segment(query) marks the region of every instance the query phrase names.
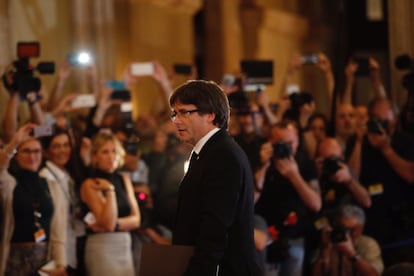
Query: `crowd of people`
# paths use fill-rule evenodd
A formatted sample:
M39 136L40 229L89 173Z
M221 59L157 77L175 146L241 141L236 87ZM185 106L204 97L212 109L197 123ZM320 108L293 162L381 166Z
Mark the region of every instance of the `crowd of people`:
M97 102L91 106L77 106L71 105L78 95L66 93L65 84L74 69L64 61L58 70L56 84L51 91L24 91L13 85L13 72L5 72L8 93L1 140L0 161L0 275L33 275L39 271L52 275L139 275L141 248L144 243L171 244L174 240L189 241L188 230L180 226L180 217L176 216L179 186L186 172L192 147L179 139L173 121L178 117L203 112L198 105L194 110L172 110L174 103L172 81L166 69L157 61L153 61L154 71L149 77L159 84L159 98L151 114L139 114L135 120L130 111L123 108L130 100L114 96L118 91L100 84L95 68L80 69L88 72L91 93ZM335 81L329 58L319 52L314 67L324 74L327 99L337 107L332 115L320 113L311 92L291 91L293 77L304 66L300 55L294 55L287 69L278 103L271 102L265 90L253 93L243 91L245 77L237 75L233 83L219 83L231 106L230 121L222 123L246 155L249 162L254 184L251 196L254 200L254 243L264 275L380 275L397 264L414 263L414 139L401 123L393 104L389 99L380 78L380 66L376 60L369 58L369 72L374 94L369 104L353 104L351 95L359 64L351 59L344 70L346 80L344 89L334 98ZM127 69L123 78L126 87L139 86L141 77L132 76ZM26 105L30 114L25 122L19 111L19 105ZM187 79L198 79L194 67ZM218 166L225 160L209 160Z

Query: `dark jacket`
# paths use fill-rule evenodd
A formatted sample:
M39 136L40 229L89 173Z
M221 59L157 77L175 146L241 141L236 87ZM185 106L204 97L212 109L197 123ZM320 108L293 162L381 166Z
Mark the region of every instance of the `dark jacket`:
M247 158L243 151L228 134L225 130L220 130L211 137L204 146L199 154L198 159L193 162L180 185L177 213L175 227L173 234L173 243L180 245L190 245L195 247L195 252L188 267L186 275L216 275L217 265L219 265L219 275L260 275L255 251L253 233L253 178Z

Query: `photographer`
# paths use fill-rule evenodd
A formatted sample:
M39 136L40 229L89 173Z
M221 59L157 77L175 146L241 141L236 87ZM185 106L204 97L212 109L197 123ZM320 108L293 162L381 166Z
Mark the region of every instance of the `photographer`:
M269 226L270 232L274 241L267 247L268 255L268 271L271 272L278 270L280 275L302 275L303 264L304 260L304 237L307 230L310 226L310 222L308 218L311 212L318 212L321 207L321 201L315 166L303 153L297 151L299 140L297 127L292 121L283 121L273 126L270 137L270 141L273 145L273 157L271 157L271 164L265 172L264 183L260 198L256 204L256 213L264 218ZM263 147L268 146L265 143Z
M366 233L375 238L385 250L383 251L384 261L387 266L407 259L412 255L414 249L410 244L405 242L414 238L413 202L414 188L408 184L409 176L412 172L409 165L414 159L414 148L412 136L396 129L397 121L390 102L386 99L380 98L372 101L369 106L370 121L367 126L367 134L362 141L358 158L361 170L360 181L368 190L371 196L372 206L367 211Z
M319 144L316 161L321 188L323 207L323 211L333 210L341 204L355 202L365 208L369 208L371 204L371 198L366 188L362 186L356 178L352 174L350 169L343 160L343 156L339 142L334 138L326 138Z
M363 276L380 275L384 267L381 257L380 247L374 239L363 234L363 230L365 221L365 215L362 209L353 205L344 205L340 210L338 218L338 226L334 228L326 227L322 232L322 246L313 268L312 275L318 276L323 275L359 275Z

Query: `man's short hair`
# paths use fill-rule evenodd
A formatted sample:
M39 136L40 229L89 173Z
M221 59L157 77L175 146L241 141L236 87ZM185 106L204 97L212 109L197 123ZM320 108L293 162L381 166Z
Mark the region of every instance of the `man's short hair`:
M286 129L290 126L292 126L295 130L297 134L299 130L299 128L297 122L293 120L287 119L283 119L272 126L272 129Z
M376 106L383 103L387 103L394 112L392 104L390 100L386 98L375 98L369 102L367 107L369 116L370 117L372 118L373 116L373 111Z
M357 219L359 224L362 225L366 224L365 223L365 214L363 210L359 207L355 205L349 204L344 204L340 209L340 216L344 218L355 218Z
M230 109L227 97L223 90L213 81L197 80L193 80L185 83L177 88L171 96L170 99L170 107L177 103L186 104L191 104L195 105L201 114L213 113L216 115L213 124L220 128L224 129L228 128L229 113Z

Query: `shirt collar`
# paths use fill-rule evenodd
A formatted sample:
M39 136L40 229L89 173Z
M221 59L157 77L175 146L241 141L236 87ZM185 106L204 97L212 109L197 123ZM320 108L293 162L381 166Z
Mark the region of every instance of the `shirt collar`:
M51 172L55 178L57 178L56 180L68 178L69 177L66 172L57 166L53 163L49 161L46 161L46 166Z
M216 128L218 127L215 128L211 130L198 141L194 147L193 150L196 154L199 154L205 144L214 134L220 130L220 128Z

